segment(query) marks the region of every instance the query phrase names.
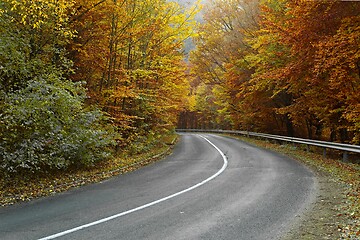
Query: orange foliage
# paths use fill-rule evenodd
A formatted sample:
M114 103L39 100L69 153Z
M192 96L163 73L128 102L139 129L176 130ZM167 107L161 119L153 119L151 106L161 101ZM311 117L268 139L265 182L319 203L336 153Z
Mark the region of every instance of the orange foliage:
M213 0L213 9L209 8L205 22L200 29L200 36L197 40L198 47L192 56L193 70L197 75L197 86L202 82L210 84L213 89L219 88L223 89L214 104L214 109L224 109L223 113L231 117L233 128L245 129L314 138L323 138L338 141L360 143L360 99L359 90L360 80L359 23L360 2L283 0L279 1L271 0L263 1L257 6L255 1L252 6L246 1L223 1ZM254 19L255 23L248 24L247 19Z

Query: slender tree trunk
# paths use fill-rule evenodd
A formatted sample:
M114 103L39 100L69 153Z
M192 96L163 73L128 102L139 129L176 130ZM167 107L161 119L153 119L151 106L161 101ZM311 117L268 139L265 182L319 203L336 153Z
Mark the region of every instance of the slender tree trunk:
M289 117L287 116L285 116L285 121L287 132L287 136L292 137L294 136L294 130L293 125Z

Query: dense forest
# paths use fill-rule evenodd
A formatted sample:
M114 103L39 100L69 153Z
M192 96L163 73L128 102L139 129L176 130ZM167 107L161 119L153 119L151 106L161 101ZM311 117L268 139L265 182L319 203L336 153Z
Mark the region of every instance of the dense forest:
M205 6L204 21L198 28L198 34L194 40L197 46L191 56L191 109L181 113L179 128L216 128L245 130L359 144L360 136L360 1L345 1L255 0L212 0Z
M176 124L178 112L185 108L189 89L189 83L186 76L186 65L184 61L183 41L193 35L196 23L193 19L200 8L196 6L186 9L177 3L163 0L56 0L20 1L4 0L0 4L0 168L9 172L49 169L62 169L71 166L87 166L110 157L112 153L130 148L145 149L150 144L157 141L162 135L173 130Z
M198 22L201 0L192 5L182 1L150 0L28 0L2 0L0 7L0 170L7 172L33 171L47 169L65 169L71 166L89 166L126 149L145 150L164 135L174 131L175 127L186 128L211 128L238 129L355 143L360 142L360 2L276 0L208 0L203 10L202 23ZM196 45L187 61L184 43L190 37Z

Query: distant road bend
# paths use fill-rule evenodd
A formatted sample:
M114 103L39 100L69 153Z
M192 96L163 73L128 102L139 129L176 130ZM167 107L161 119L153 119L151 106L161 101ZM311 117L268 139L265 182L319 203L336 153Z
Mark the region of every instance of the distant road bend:
M276 153L261 149L235 139L211 134L194 134L184 133L171 156L163 160L135 171L98 184L90 185L48 198L0 209L0 239L123 239L135 240L148 239L152 240L167 239L212 239L216 240L235 239L278 239L289 229L296 218L314 199L316 188L316 179L308 169L296 162Z

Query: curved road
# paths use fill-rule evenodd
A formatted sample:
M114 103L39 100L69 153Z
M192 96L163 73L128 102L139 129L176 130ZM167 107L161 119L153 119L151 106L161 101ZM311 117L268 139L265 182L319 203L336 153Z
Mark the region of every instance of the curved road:
M172 155L163 160L134 172L119 176L105 182L84 187L51 197L42 199L28 203L0 209L0 239L125 239L134 240L149 239L153 240L174 239L212 239L216 240L253 239L277 239L288 230L294 219L313 201L316 190L316 181L314 175L306 168L294 161L272 152L258 148L235 139L214 135L183 134Z

